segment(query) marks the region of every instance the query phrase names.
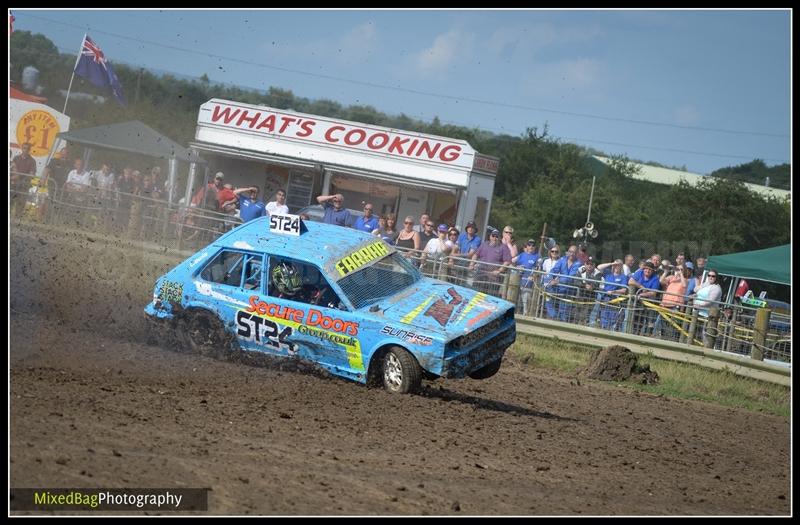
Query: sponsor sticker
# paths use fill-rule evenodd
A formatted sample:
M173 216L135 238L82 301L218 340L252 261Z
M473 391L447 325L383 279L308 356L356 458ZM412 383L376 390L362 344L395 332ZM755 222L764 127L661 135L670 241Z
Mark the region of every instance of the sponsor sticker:
M430 346L434 340L431 337L415 333L415 332L386 325L381 329L380 333L386 335L398 338L408 343L423 346Z
M338 261L335 266L339 273L343 277L375 260L385 256L390 252L383 241L377 241L352 253Z
M183 293L183 284L181 283L170 281L164 281L159 289L158 298L161 301L165 303L169 303L176 302L180 304Z

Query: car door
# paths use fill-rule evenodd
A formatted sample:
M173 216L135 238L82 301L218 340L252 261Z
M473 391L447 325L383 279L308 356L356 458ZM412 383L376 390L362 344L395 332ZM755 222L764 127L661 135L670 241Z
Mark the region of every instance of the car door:
M259 322L263 324L261 344L271 345L273 351L288 356L298 357L320 365L334 374L355 377L365 373L359 338L361 334L357 315L346 310L335 291L318 267L312 264L281 256L269 256L265 276L266 285L259 296L251 294L247 299L249 305L242 317L246 317L249 324ZM275 267L282 264L291 264L299 274L302 290L291 295L274 284ZM254 321L253 315L258 316L262 321Z
M240 345L246 349L284 356L296 356L296 346L286 339L292 334L293 328L282 321L282 316L288 316L285 320L292 321L292 314L288 309L268 300L269 298L265 292L267 284L265 258L263 254L246 254L242 262L241 283L235 293L239 307L235 313L235 333Z

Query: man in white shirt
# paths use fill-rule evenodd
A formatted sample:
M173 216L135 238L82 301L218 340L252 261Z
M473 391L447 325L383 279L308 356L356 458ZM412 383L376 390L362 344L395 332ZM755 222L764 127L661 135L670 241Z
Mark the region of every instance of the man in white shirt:
M286 198L286 194L284 190L280 189L275 193L275 200L267 203L266 208L267 214L270 215L277 213L278 214L289 214L289 209L285 202Z
M112 172L109 163L102 163L101 170L93 172L93 177L99 190L100 190L105 199L114 187L115 180L115 176Z
M82 159L78 158L74 162L74 169L69 172L66 183L67 188L72 191L78 191L83 192L89 189L91 182L91 173L84 169Z

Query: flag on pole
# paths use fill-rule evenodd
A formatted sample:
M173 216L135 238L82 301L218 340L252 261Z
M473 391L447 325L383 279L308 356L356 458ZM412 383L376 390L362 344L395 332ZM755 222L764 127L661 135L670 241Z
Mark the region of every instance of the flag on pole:
M121 85L110 64L106 59L104 54L100 49L87 35L84 39L80 55L73 73L86 78L94 85L101 88L110 87L115 97L120 104L125 106L126 102L122 90Z

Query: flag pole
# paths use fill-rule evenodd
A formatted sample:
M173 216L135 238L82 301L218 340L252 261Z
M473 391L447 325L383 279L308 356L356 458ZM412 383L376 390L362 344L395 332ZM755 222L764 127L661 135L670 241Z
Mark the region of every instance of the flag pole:
M77 55L75 65L73 68L72 75L69 84L64 106L62 113L66 114L66 110L68 101L70 95L71 89L75 74L75 70L81 57L82 52L85 42L88 33L85 33L82 42L81 47Z

